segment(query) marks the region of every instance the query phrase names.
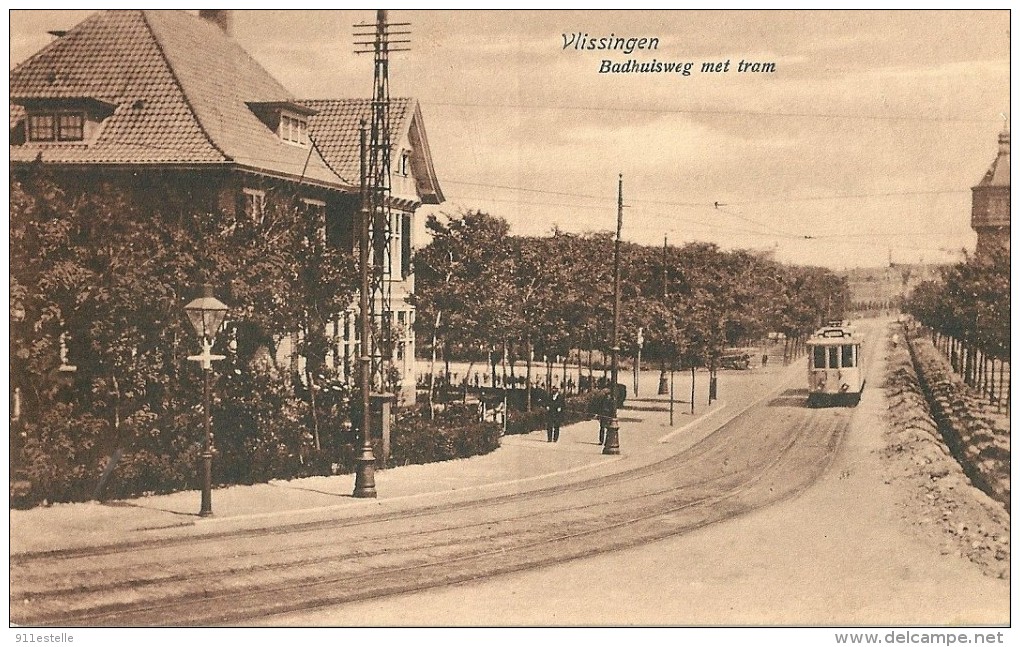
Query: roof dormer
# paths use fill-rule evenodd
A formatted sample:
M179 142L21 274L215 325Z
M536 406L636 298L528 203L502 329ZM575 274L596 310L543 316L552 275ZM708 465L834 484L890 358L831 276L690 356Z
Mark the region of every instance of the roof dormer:
M277 102L248 102L247 104L254 114L274 132L282 142L296 146L307 147L310 142L308 131L309 117L314 116L318 111L298 103L291 101L279 101Z
M94 141L105 119L114 113L117 105L92 97L12 97L11 102L22 107L26 115L16 132L12 132L12 143L19 144L28 143L53 145L70 144L88 144Z

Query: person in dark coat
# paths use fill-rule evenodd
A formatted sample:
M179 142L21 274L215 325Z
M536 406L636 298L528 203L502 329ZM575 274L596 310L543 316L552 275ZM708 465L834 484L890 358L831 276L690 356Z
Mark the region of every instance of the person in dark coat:
M557 387L553 386L548 400L547 413L547 442L557 442L559 438L560 428L563 419L564 411L564 398Z
M592 400L592 416L598 419L599 423L599 444L604 446L610 419L613 417L614 412L610 393L608 389L600 389L595 395Z

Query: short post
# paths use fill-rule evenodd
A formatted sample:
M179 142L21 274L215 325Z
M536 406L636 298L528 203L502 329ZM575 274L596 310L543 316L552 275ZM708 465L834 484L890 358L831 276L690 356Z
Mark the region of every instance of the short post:
M380 438L382 442L382 450L381 463L384 468L390 455L391 417L391 409L396 395L388 393L371 393L371 402L372 417L370 426L371 432L371 437Z
M691 414L694 415L695 411L695 374L696 368L692 364L691 371L692 378L691 391Z
M674 423L674 371L671 366L669 381L669 387L670 405L669 409L670 417L670 426L672 427Z

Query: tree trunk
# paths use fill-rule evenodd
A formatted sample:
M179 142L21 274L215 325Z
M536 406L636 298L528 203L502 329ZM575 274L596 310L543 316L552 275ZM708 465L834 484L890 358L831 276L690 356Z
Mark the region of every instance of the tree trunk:
M999 367L999 392L997 400L998 407L1000 411L1003 398L1002 389L1003 391L1004 374L1004 370L1005 360L1000 360Z
M306 359L305 368L306 378L309 390L313 432L314 445L317 452L321 450L318 415L316 397L316 385L313 373L310 369L310 362Z
M666 384L666 376L667 372L666 367L666 360L664 352L661 358L660 366L659 387L657 391L658 395L664 395L665 388L663 388Z
M590 392L594 390L593 363L593 348L594 344L592 340L589 339L588 360L588 376L589 380L588 385L588 391Z
M507 346L507 342L508 341L504 340L502 350L503 351L501 364L502 366L502 377L501 386L504 390L505 395L507 386L507 354L508 350ZM507 397L504 395L504 401ZM494 369L495 372L495 366Z
M989 375L988 386L989 397L990 401L996 401L995 392L996 387L995 374L995 359L994 357L990 360L991 364Z
M463 394L462 403L467 403L467 392L470 385L470 378L471 372L475 363L473 359L470 361L462 383L463 387Z
M526 374L526 411L530 412L532 409L532 373L533 347L530 338L527 343Z
M448 340L444 340L443 352L444 366L445 371L444 380L445 385L448 387L452 384L452 375L450 369L450 360L449 356L450 352L450 345Z
M497 373L496 369L497 359L493 355L492 349L490 349L491 378L491 385L494 389L496 387L497 377ZM503 355L505 359L505 344L504 342L503 351Z
M434 416L434 398L435 366L437 359L437 346L438 344L437 333L441 320L441 311L439 311L436 316L432 339L431 358L429 370L429 386L427 402L428 406L428 418L431 420Z

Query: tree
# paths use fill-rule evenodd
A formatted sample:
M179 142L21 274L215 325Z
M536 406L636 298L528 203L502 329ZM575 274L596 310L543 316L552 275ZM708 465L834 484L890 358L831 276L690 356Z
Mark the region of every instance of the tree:
M433 240L415 256L416 284L414 303L417 309L416 332L431 338L433 365L439 345L444 347L444 358L448 358L452 345L464 348L490 347L507 338L514 322L511 247L507 222L480 212L468 212L459 214L430 215L425 225ZM434 366L430 370L429 403L432 408Z
M96 175L79 184L59 185L40 164L11 178L11 381L20 409L18 445L12 448L12 465L68 463L78 482L88 482L114 448L127 451L125 473L133 474L139 484L159 483L161 487L183 487L191 479L176 477L196 443L187 441L196 427L199 371L185 359L199 348L194 331L183 315L183 305L196 295L199 276L219 287L218 295L231 306L230 320L238 332L236 350L226 332L217 338L218 349L231 356L228 375L246 371L260 347L275 362L277 342L288 334L301 333L307 370L320 369L328 345L325 322L339 315L351 301L354 272L351 258L324 244L320 225L303 210L296 196L283 190L267 191L270 207L258 223L223 212L185 211L171 195L180 190L172 181L137 192ZM279 385L301 415L285 424L310 427L317 447L319 410L313 373L306 374L305 394L296 393L286 366ZM243 455L246 439L262 432L255 422L232 435L217 432L217 445L225 450L233 443ZM298 401L310 397L310 407Z

